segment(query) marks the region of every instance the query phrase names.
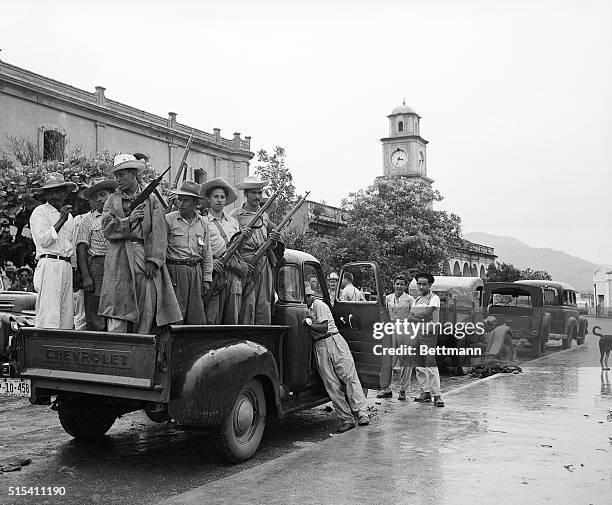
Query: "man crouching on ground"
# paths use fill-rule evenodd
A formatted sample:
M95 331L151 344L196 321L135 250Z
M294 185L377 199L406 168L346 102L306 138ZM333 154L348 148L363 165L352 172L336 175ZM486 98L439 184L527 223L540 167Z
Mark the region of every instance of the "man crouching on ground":
M354 428L355 423L352 411L358 412L358 425L369 425L369 418L366 408L366 399L356 371L355 363L347 343L337 330L329 307L321 300L315 298L316 294L308 284L305 291L309 316L303 321L309 328L313 341L318 369L326 390L331 399L336 412L344 423L336 430L341 433ZM347 402L342 387L343 383L346 389Z

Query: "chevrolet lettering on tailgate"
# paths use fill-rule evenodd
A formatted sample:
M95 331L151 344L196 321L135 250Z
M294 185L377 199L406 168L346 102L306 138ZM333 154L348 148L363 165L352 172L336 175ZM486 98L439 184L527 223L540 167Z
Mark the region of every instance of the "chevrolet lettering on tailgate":
M125 351L76 347L52 346L44 345L44 361L48 362L68 364L86 364L94 366L100 366L125 369L130 368L130 364L131 352Z

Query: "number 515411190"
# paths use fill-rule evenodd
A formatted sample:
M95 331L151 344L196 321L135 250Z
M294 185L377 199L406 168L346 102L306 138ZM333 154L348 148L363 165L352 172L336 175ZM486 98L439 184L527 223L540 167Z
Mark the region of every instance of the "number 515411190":
M35 496L64 496L66 492L65 487L61 486L44 486L26 487L28 486L14 487L10 486L8 489L8 496L24 496L28 495Z

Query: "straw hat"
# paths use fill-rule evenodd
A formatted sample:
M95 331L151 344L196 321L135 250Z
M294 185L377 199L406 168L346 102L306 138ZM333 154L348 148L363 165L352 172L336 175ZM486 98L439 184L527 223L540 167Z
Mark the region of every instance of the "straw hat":
M41 192L48 189L52 189L62 187L64 187L68 193L68 191L73 192L77 190L77 184L70 182L65 181L64 177L61 173L57 172L52 172L45 175L40 181L44 184L38 188L32 188L32 191L37 192Z
M262 189L269 184L269 181L262 181L259 175L255 175L253 176L247 176L242 183L236 183L236 188L241 190L256 189Z
M92 179L88 187L82 191L82 197L88 199L90 198L97 192L105 189L112 192L118 187L118 182L102 177L98 177Z
M146 169L146 165L144 161L137 160L132 154L119 154L114 157L113 163L113 167L109 169L109 173L114 173L119 170L130 169L137 169L139 174Z
M213 189L218 188L224 188L226 195L226 206L236 201L238 197L237 193L234 190L222 177L219 177L206 182L207 183L202 184L200 194L202 196L208 198Z
M26 265L17 269L16 274L18 277L22 271L27 271L31 277L33 275L33 271L32 268Z

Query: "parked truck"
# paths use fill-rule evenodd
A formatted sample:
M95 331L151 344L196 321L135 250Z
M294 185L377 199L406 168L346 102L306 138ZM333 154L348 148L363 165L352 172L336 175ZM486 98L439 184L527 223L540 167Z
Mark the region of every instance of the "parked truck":
M259 446L268 417L281 418L293 412L313 407L329 401L314 363L311 337L303 321L307 313L304 290L306 279L316 276L320 287L320 297L329 305L330 299L321 266L313 256L303 252L287 249L275 274L275 287L278 299L274 307L273 324L265 326L207 326L171 325L152 335L67 330L39 329L23 324L13 337L10 347L13 364L3 366L2 393L29 397L32 404L52 404L65 431L76 439L89 440L104 436L119 416L142 409L154 422L163 422L171 418L186 429L203 427L216 429L222 455L232 463L250 458ZM391 377L391 357L374 355L372 329L374 322L388 321L378 267L374 262L348 264L345 269L367 273L379 296L369 302L345 302L336 300L333 308L335 323L351 348L362 385L366 388L383 388L389 384Z

